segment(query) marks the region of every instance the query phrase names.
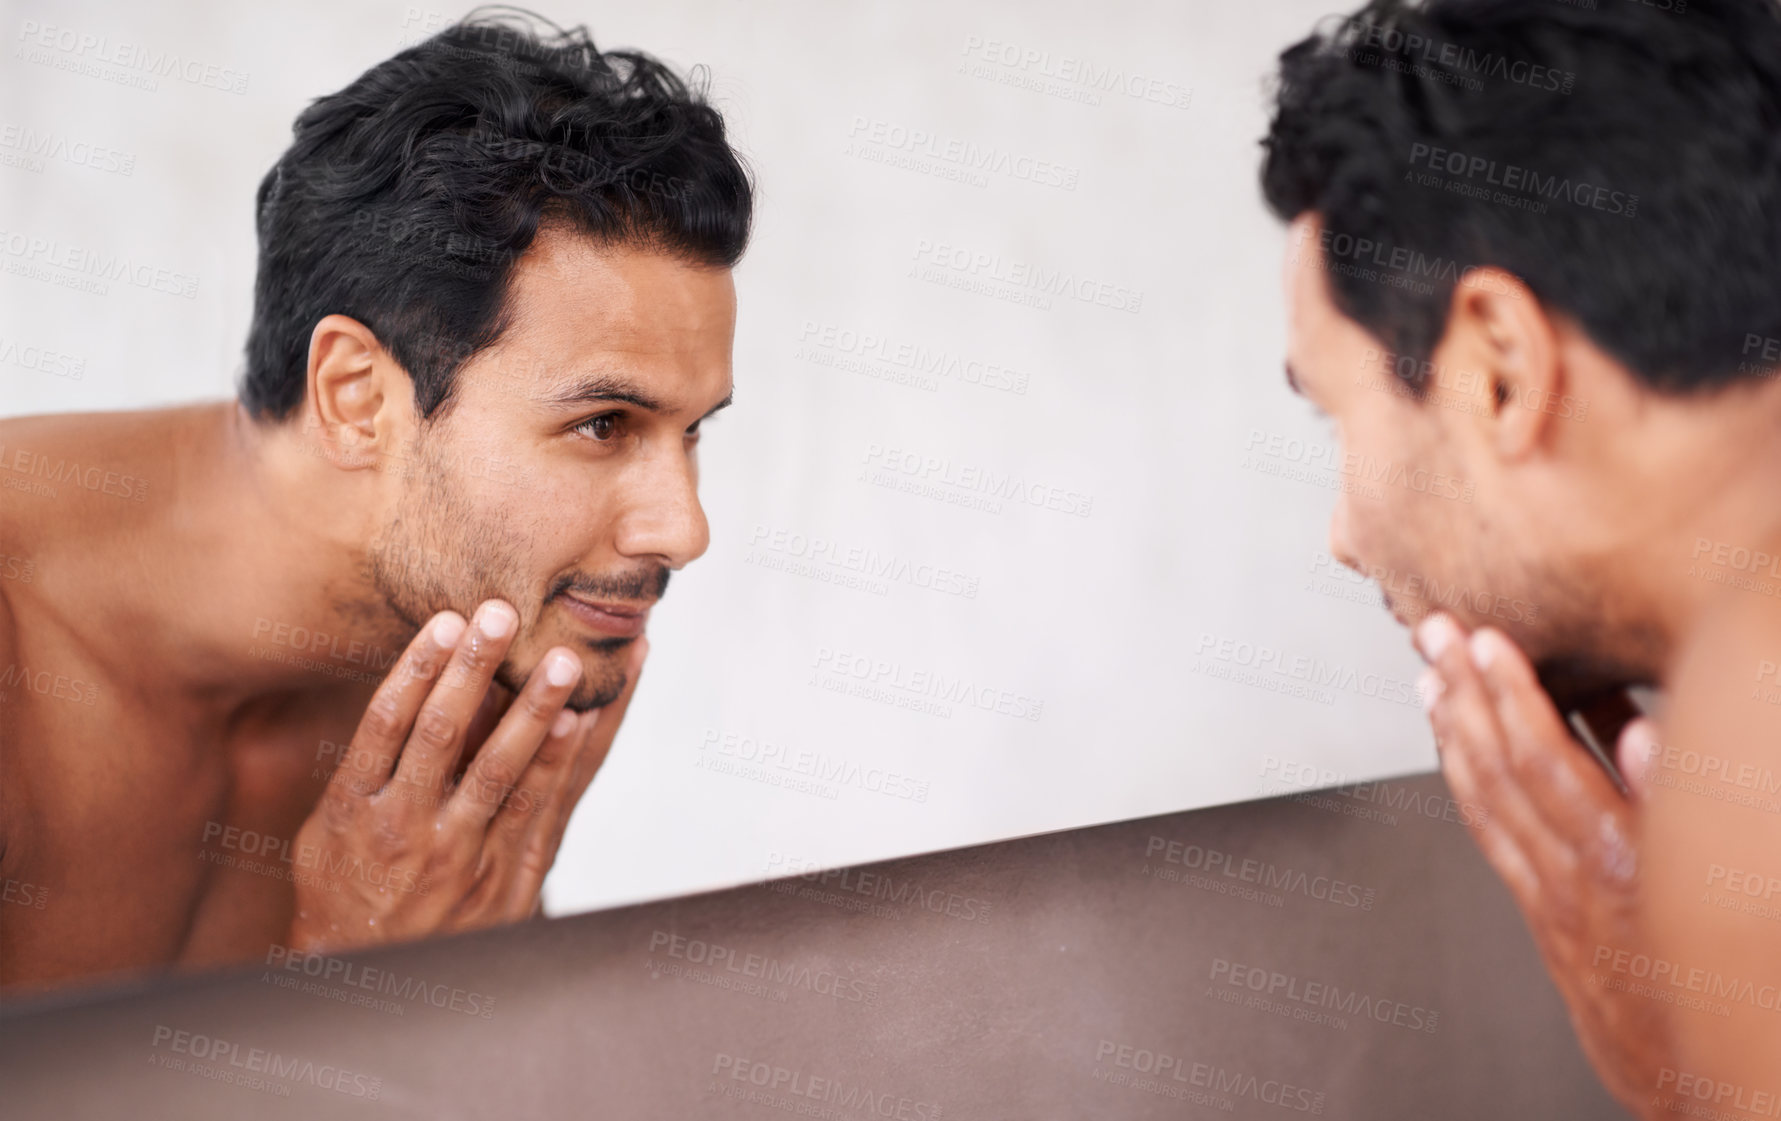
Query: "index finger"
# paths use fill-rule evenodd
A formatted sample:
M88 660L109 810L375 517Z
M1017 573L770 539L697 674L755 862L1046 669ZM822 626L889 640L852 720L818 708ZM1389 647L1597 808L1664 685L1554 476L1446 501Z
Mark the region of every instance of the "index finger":
M436 614L408 645L400 659L380 684L359 723L347 750L330 779L329 790L344 794L367 796L380 790L390 779L417 712L466 629L466 621L457 612L448 610Z

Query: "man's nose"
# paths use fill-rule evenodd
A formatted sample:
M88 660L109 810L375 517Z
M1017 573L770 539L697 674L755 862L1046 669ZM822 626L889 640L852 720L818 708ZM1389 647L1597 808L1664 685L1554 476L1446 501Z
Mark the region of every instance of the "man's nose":
M1354 549L1350 533L1347 495L1339 493L1331 517L1329 528L1329 552L1334 559L1355 571L1364 573L1364 568Z
M642 462L630 483L631 493L625 496L614 545L626 557L654 557L676 570L702 555L709 546L709 527L697 493L697 466L692 455L679 449L669 449Z

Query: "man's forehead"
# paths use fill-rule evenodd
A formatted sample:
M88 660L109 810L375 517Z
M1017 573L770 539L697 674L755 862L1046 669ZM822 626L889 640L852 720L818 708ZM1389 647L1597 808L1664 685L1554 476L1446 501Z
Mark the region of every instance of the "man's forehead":
M677 255L644 246L603 242L558 228L546 228L515 265L510 279L509 310L515 327L530 333L584 336L597 331L601 339L622 346L656 349L674 346L710 346L721 338L726 344L734 321L734 290L729 269L694 264Z
M508 321L497 343L482 354L477 365L505 388L546 403L643 398L662 411L703 410L730 392L734 297L728 270L700 268L659 253L632 248L600 246L588 238L557 234L548 243L541 232L539 242L515 267Z

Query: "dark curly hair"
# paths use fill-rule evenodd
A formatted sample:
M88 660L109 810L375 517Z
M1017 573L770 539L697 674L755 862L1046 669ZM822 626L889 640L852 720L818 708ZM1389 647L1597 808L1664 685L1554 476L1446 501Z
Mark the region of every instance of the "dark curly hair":
M537 17L519 10L477 10L465 20L373 67L344 89L314 101L294 122L294 141L261 182L257 195L258 269L241 400L255 418L287 419L306 393L308 337L319 319L336 312L362 321L412 377L420 416L430 417L451 399L456 370L506 329L511 268L545 223L561 222L601 242L650 247L706 267L732 267L747 247L754 192L748 171L726 140L723 120L702 94L647 53L598 50L585 28L533 30Z
M1344 246L1366 244L1408 250L1400 259L1497 266L1521 278L1543 304L1579 322L1593 340L1653 389L1673 393L1713 389L1765 371L1747 357L1752 339L1781 339L1781 7L1776 0L1608 0L1586 6L1555 0L1376 0L1281 54L1277 99L1261 179L1267 204L1284 221L1312 211ZM1456 276L1431 269L1432 284L1381 283L1361 269L1330 269L1328 274L1337 307L1400 354L1425 363L1445 331Z

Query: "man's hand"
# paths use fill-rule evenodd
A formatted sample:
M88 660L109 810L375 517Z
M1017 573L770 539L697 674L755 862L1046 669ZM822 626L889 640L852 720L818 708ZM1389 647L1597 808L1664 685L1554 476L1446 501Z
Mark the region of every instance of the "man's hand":
M1484 627L1468 637L1451 617L1437 613L1417 628L1417 645L1430 664L1421 686L1453 796L1488 811L1471 828L1484 854L1516 898L1588 1056L1609 1090L1637 1114L1647 1110L1662 1067L1673 1064L1662 1006L1645 997L1607 987L1614 974L1597 966L1599 955L1640 947L1633 807L1584 748L1573 740L1522 651L1499 631ZM1638 796L1637 778L1652 738L1649 721L1640 719L1622 733L1619 755Z
M581 676L580 662L564 647L549 651L464 768L461 781L452 782L471 730L516 629L517 616L507 603L484 602L467 631L461 616L445 611L429 621L379 687L316 808L298 832L292 852L297 908L288 943L293 950L322 952L527 919L538 912L542 882L553 862L569 816L611 747L640 674L648 641L635 641L623 693L606 707L578 715L563 707Z

